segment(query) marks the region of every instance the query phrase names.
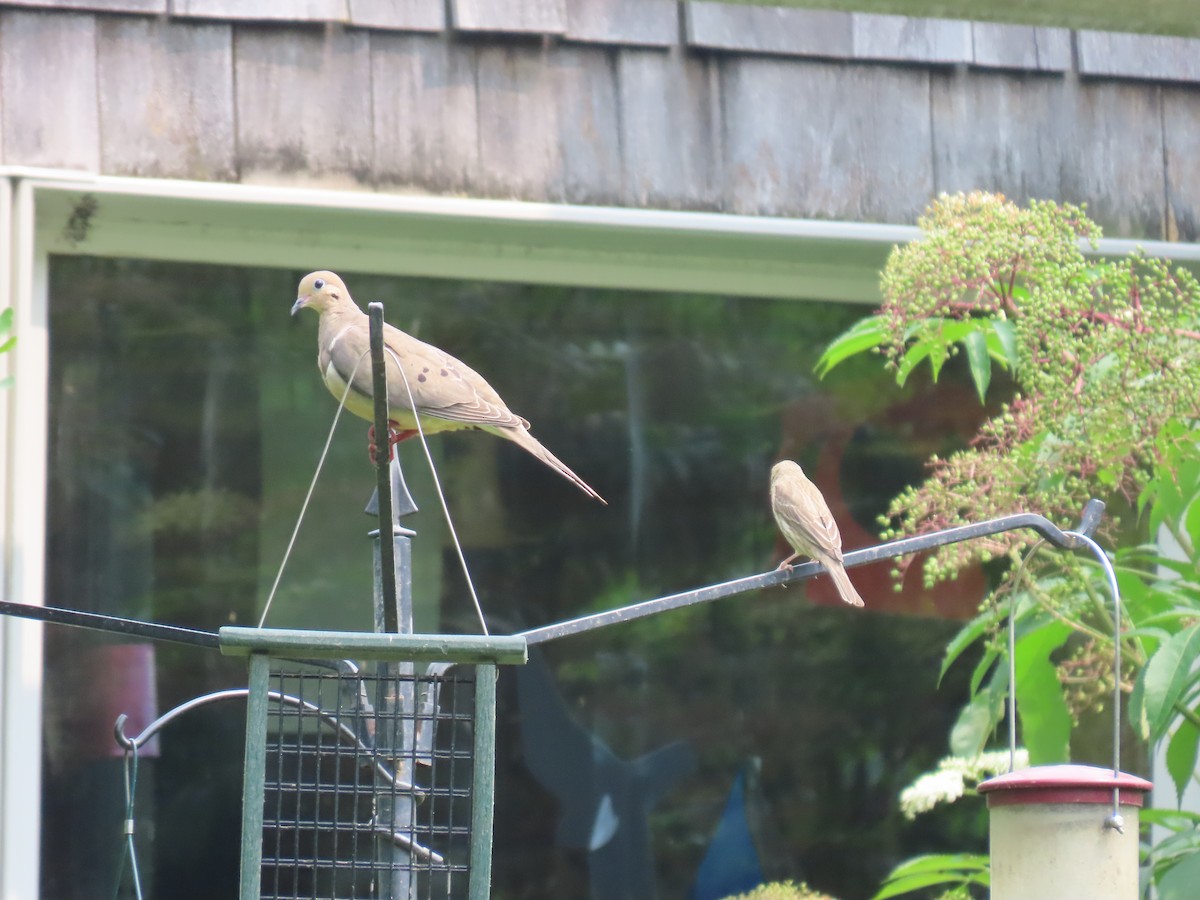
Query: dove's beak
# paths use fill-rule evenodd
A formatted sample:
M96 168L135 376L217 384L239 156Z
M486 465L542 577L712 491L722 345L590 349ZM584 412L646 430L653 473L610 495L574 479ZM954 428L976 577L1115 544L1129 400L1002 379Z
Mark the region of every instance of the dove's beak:
M310 298L309 295L301 295L296 300L292 308L290 313L293 317L303 308L307 305Z

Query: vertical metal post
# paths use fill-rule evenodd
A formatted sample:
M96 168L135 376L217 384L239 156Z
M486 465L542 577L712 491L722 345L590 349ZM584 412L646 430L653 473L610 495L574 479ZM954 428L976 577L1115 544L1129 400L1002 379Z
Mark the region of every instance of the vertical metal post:
M412 783L414 774L415 750L415 698L412 663L380 662L378 666L376 749L383 755L392 759L398 781ZM375 631L386 632L384 584L388 581L381 551L385 543L392 546L396 568L391 575L397 589L395 617L400 633L413 634L411 559L411 531L394 525L391 543L383 541L378 530L371 532L374 542L375 592ZM389 855L391 866L390 878L380 879L378 896L387 900L409 900L415 887L409 851L395 845L384 845L381 852ZM412 795L381 792L377 798L376 819L394 833L411 836L416 804Z
M388 420L388 403L382 303L369 303L369 319L377 477L376 497L379 528L370 535L374 538L374 624L375 632L413 634L411 559L411 538L415 533L399 526L396 498L402 489L406 497L398 456L392 457ZM378 667L376 750L393 760L394 771L400 782L412 782L415 759L415 718L416 702L412 663L380 663ZM380 900L410 900L416 887L410 852L393 843L380 847L391 868L378 882L377 889ZM393 792L377 795L375 819L392 833L412 836L415 813L413 795Z
M251 655L249 671L249 691L247 705L243 792L240 900L259 900L261 893L262 846L266 765L266 742L270 664L266 653L256 652Z
M381 532L393 523L391 456L392 447L390 438L386 370L383 336L383 305L373 301L369 306L369 338L373 392L375 457L377 473L378 512ZM396 580L389 575L396 570L393 544L387 542L380 545L383 577L382 585L377 582L383 596L383 630L392 633L399 633L396 602Z
M480 663L475 666L475 684L471 832L468 900L487 900L490 896L494 803L497 675L497 666L493 663Z

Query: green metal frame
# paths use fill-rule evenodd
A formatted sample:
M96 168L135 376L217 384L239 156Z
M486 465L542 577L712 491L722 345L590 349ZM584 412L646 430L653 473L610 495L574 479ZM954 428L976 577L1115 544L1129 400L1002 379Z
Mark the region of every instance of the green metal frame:
M474 713L472 829L468 894L471 900L487 900L490 894L495 768L497 666L527 662L527 643L523 636L415 635L227 627L220 629L221 649L224 654L249 657L249 696L247 708L240 885L240 900L259 900L261 888L262 836L270 667L271 658L381 660L393 662L449 662L476 667Z

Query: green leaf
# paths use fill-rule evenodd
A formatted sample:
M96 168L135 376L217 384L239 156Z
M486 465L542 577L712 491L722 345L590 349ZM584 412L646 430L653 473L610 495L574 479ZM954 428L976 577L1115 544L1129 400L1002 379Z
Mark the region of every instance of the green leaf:
M922 873L937 872L960 869L977 870L987 868L987 856L979 854L929 854L913 858L897 865L889 875L888 879Z
M1197 751L1200 744L1200 730L1188 720L1181 719L1178 727L1168 743L1166 754L1166 764L1177 791L1177 804L1181 804L1184 792L1190 783L1196 770Z
M18 339L14 336L9 338L0 345L0 353L6 352L12 349Z
M976 330L969 333L963 339L971 375L973 380L981 403L985 402L987 390L991 380L991 359L988 352L987 341L984 335L981 331Z
M1145 708L1144 714L1148 727L1148 738L1154 742L1162 739L1176 715L1174 705L1181 700L1200 675L1194 671L1197 658L1200 653L1200 624L1196 624L1180 632L1159 647L1147 663L1144 670L1143 701Z
M908 377L917 366L922 361L934 351L934 345L928 342L921 342L914 345L907 350L897 370L896 379L898 386L903 387ZM945 348L941 347L941 352L945 354ZM936 382L936 373L934 378Z
M967 648L973 644L991 628L998 618L997 614L990 611L977 616L962 627L946 647L938 677L939 685L950 667Z
M952 755L964 758L973 758L983 750L999 722L1003 719L1008 680L1008 667L1001 666L996 668L986 689L977 693L961 711L951 731L949 742Z
M831 342L824 350L815 367L816 374L822 378L837 365L849 358L886 343L891 337L886 325L887 319L882 316L873 316L861 320Z
M14 309L10 307L0 311L0 332L7 331L12 327L14 316Z
M1057 671L1050 657L1074 631L1067 624L1052 621L1028 633L1018 640L1016 659L1016 679L1017 710L1021 724L1024 743L1029 751L1031 765L1064 762L1069 759L1069 744L1072 720L1064 698Z
M1155 807L1142 809L1139 817L1141 824L1157 825L1175 831L1193 828L1200 825L1200 813L1184 810L1166 809Z
M1135 734L1140 740L1149 741L1150 726L1145 704L1145 683L1146 667L1143 667L1136 678L1129 698L1127 702L1127 714L1129 723Z
M1184 858L1158 878L1156 885L1158 900L1195 900L1197 887L1200 882L1200 853L1193 853Z
M927 887L944 884L952 885L977 884L987 887L990 883L988 858L984 855L970 854L944 854L918 857L901 864L890 873L881 889L873 896L872 900L885 900Z
M1000 653L994 648L989 648L980 661L973 672L969 687L970 695L974 696L978 691L983 679L987 674L998 657Z
M994 336L999 352L994 354L1011 372L1016 372L1018 364L1018 348L1014 323L1007 319L994 318L990 320L992 336ZM989 347L993 343L989 341Z

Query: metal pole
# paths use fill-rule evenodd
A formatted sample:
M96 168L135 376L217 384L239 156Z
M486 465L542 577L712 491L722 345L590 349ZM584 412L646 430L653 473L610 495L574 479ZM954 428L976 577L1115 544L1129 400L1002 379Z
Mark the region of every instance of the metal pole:
M411 560L413 531L400 526L398 518L402 504L394 502L401 490L407 495L397 453L393 457L390 439L382 303L369 303L369 319L377 477L375 503L380 527L370 534L374 541L374 628L377 633L413 634ZM376 752L392 761L397 782L411 783L414 775L416 703L412 662L380 662L378 668ZM388 842L378 848L389 868L381 873L376 894L383 900L407 900L414 896L415 883L411 853L397 842ZM390 833L412 838L416 798L410 793L399 792L381 790L376 799L375 821ZM390 532L391 540L382 538Z

